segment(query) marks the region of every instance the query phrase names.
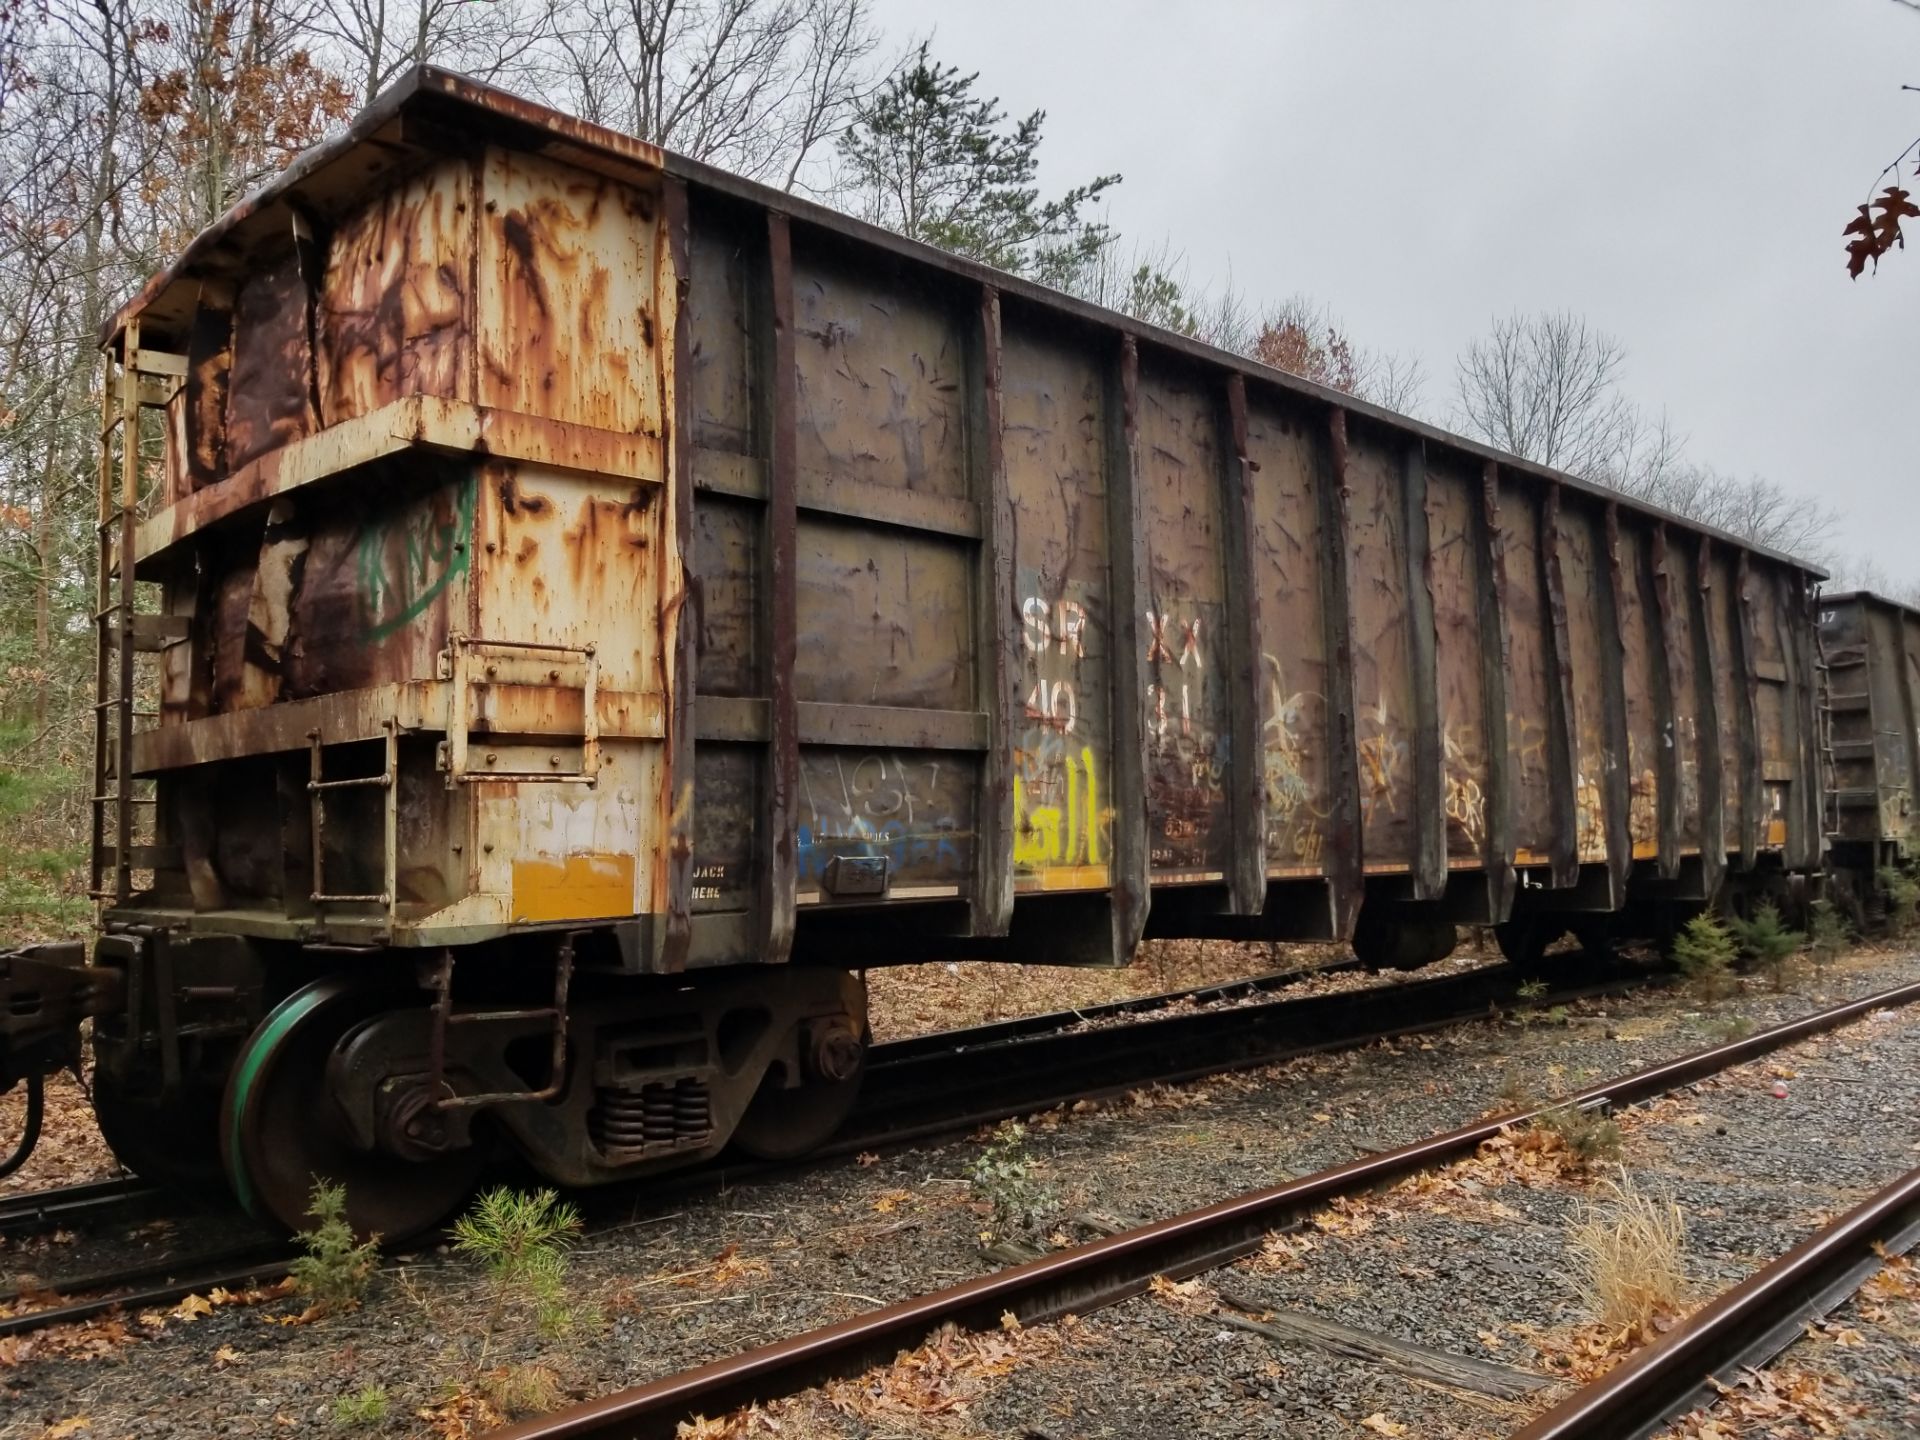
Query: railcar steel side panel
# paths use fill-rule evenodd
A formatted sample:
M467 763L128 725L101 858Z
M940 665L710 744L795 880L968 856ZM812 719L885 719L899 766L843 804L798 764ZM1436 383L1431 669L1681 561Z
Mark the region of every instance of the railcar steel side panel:
M212 229L125 308L104 337L121 364L181 372L165 407L165 466L136 531L134 560L186 634L159 656L160 724L135 736L129 770L158 779L163 862L122 917L279 938L418 945L473 943L530 928L613 927L635 969L828 956L867 963L970 953L1120 963L1143 933L1343 936L1364 902L1498 921L1516 904L1609 911L1644 892L1709 894L1728 867L1810 869L1821 853L1812 569L1369 405L909 242L447 73L423 68ZM316 793L313 776L385 782ZM390 805L399 854L379 838Z

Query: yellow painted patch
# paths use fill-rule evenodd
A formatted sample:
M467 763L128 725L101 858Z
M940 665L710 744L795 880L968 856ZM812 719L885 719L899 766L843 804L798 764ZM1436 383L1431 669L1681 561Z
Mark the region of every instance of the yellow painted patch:
M1639 860L1653 859L1658 857L1659 850L1658 843L1654 841L1636 841L1632 848L1632 855L1634 859Z
M1051 866L1041 873L1041 888L1048 890L1094 889L1106 888L1110 884L1108 867L1104 864Z
M1766 843L1770 846L1784 846L1787 836L1787 825L1783 819L1773 818L1769 823Z
M632 855L596 854L574 854L557 860L538 857L514 860L512 871L512 918L515 923L622 916L635 912L635 863Z

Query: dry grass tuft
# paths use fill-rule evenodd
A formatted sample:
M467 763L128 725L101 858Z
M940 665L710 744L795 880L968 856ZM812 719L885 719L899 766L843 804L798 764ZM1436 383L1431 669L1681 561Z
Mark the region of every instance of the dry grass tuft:
M493 1407L506 1417L537 1415L557 1408L564 1397L559 1377L551 1368L536 1364L514 1364L493 1369L482 1378L482 1392Z
M1619 1179L1602 1181L1596 1198L1584 1206L1569 1238L1572 1249L1582 1266L1582 1288L1602 1324L1650 1336L1660 1323L1681 1311L1688 1286L1685 1271L1686 1226L1682 1211L1670 1198L1643 1193L1623 1170Z

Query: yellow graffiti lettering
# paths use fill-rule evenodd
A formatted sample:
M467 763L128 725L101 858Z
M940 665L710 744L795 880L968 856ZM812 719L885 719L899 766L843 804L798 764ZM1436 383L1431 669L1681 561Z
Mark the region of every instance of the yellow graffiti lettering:
M1077 757L1061 757L1064 774L1064 804L1031 805L1027 778L1016 772L1013 783L1014 855L1016 866L1038 868L1059 865L1096 865L1102 863L1101 824L1109 818L1101 810L1097 765L1092 749L1084 746ZM1058 795L1063 781L1049 776L1044 789Z

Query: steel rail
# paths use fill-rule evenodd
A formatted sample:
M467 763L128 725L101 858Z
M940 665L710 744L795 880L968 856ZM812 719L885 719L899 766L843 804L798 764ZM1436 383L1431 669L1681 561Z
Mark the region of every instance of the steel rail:
M1271 972L1250 977L1044 1013L1014 1017L956 1029L927 1032L882 1043L874 1049L896 1059L955 1051L1073 1029L1082 1025L1188 1005L1206 1006L1245 1001L1292 987L1304 981L1356 971L1365 968L1358 959L1352 958L1327 965ZM1489 969L1501 962L1488 960Z
M1669 977L1611 960L1593 961L1582 958L1567 965L1551 993L1526 1000L1521 993L1529 977L1507 965L1491 964L1460 973L1295 999L1275 998L1157 1016L1115 1027L1058 1030L1000 1041L977 1038L972 1031L946 1032L947 1046L928 1051L918 1039L874 1047L867 1088L841 1135L813 1154L820 1158L912 1141L1084 1099L1106 1098L1148 1083L1180 1083L1245 1068L1442 1029L1520 1002L1548 1006L1665 981Z
M191 1294L219 1287L243 1287L256 1282L273 1282L285 1276L295 1253L283 1242L270 1245L255 1244L226 1254L186 1257L178 1265L149 1267L144 1273L128 1272L128 1276L116 1277L124 1282L130 1277L145 1279L156 1273L166 1278L133 1290L121 1290L0 1318L0 1339L58 1325L81 1322L119 1310L137 1311L176 1303ZM235 1256L259 1257L236 1261Z
M496 1440L631 1440L674 1436L680 1423L697 1413L715 1416L863 1371L923 1342L941 1326L988 1330L1010 1313L1023 1325L1083 1313L1142 1293L1155 1276L1184 1277L1217 1267L1254 1251L1267 1234L1342 1196L1363 1192L1416 1171L1468 1156L1504 1129L1567 1105L1585 1109L1636 1104L1880 1010L1920 1001L1920 983L1902 986L1582 1089L1555 1104L1514 1111L1320 1172L1049 1255L892 1305L493 1432Z
M1766 1363L1792 1344L1809 1320L1829 1312L1859 1289L1882 1265L1875 1246L1899 1254L1920 1239L1920 1168L1915 1168L1822 1229L1593 1382L1513 1434L1512 1440L1639 1440L1711 1396L1715 1375Z
M100 1213L143 1202L164 1192L158 1186L136 1177L120 1177L27 1191L12 1195L0 1195L0 1235L18 1235L86 1220Z

